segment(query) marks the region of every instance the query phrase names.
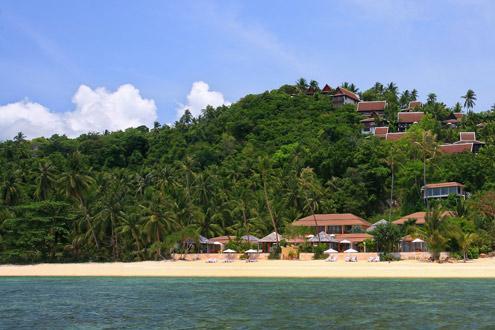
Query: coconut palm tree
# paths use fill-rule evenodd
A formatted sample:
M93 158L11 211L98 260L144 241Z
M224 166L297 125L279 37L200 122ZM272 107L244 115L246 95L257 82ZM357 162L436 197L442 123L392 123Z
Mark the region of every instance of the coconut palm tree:
M470 111L472 110L475 104L476 99L477 100L475 92L471 89L468 89L465 95L461 97L465 100L464 103L464 108L467 108L469 112Z
M453 112L456 113L461 113L462 111L462 105L458 102L457 101L452 109Z
M5 180L1 188L1 197L5 205L10 205L8 206L14 205L19 201L20 197L20 187L16 177L12 174L10 174Z
M411 92L411 99L412 101L416 101L418 96L418 91L415 89L414 88Z
M318 82L314 80L311 80L309 84L309 87L313 89L314 91L318 91L320 90Z
M279 246L278 235L278 231L275 216L273 211L271 202L268 195L268 188L269 182L271 175L271 163L268 157L265 156L258 159L258 172L259 178L261 182L265 204L268 210L272 225L275 233L277 246Z
M317 178L312 168L307 167L302 170L300 174L298 179L300 191L304 201L304 210L312 214L315 225L315 234L318 238L319 243L321 243L320 238L318 231L318 225L316 215L315 213L317 212L320 206L321 199L323 198L323 188Z
M49 192L53 189L56 182L55 173L55 168L50 162L46 161L41 161L38 166L38 173L36 177L36 184L35 197L40 200L45 200L48 196Z
M461 232L457 237L457 241L461 250L463 254L463 259L465 263L467 260L467 254L470 247L475 243L478 238L478 235L474 233L469 233Z
M416 228L418 236L420 236L426 243L430 252L431 252L433 261L438 261L440 257L440 253L444 251L452 234L451 226L448 217L443 213L441 208L438 207L427 213L425 219L426 220L424 225Z
M296 85L296 86L300 93L305 93L308 87L308 84L306 80L307 79L301 78L297 80Z
M429 104L433 104L437 102L437 95L434 93L430 93L429 95L428 93L427 99L427 103Z
M136 212L132 212L128 213L121 212L120 217L122 221L120 223L117 230L120 234L124 236L126 235L130 235L134 242L136 249L136 254L140 260L143 260L144 258L142 254L143 250L142 245L141 228L142 224L141 220L139 216Z

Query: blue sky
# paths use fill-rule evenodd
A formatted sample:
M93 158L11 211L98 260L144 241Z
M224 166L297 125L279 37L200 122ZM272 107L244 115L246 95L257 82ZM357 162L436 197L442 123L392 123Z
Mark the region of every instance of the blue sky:
M468 88L474 89L478 96L476 110L485 110L495 103L494 85L495 65L495 1L474 0L470 1L313 1L309 3L290 1L24 1L3 0L0 4L0 107L8 104L33 102L52 114L80 111L85 114L89 98L93 105L107 102L120 86L130 84L135 89L134 101L148 100L154 104L157 119L161 122L173 122L177 117L178 109L193 102L187 98L194 82L203 81L209 85L202 95L207 95L212 90L223 94L212 97L220 102L234 101L246 94L262 92L303 77L336 86L344 81L354 82L362 91L377 81L397 83L401 89L418 89L422 100L432 91L449 106L458 101ZM90 95L78 104L72 99L81 92L81 85L88 86ZM21 128L26 119L13 123ZM105 92L95 92L97 87L105 87ZM11 114L19 109L10 107ZM147 104L145 112L153 110Z

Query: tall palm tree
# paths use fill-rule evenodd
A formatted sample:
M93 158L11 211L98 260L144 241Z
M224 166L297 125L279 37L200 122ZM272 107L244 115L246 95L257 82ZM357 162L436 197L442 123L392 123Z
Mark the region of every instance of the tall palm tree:
M311 80L309 84L309 87L313 89L314 91L318 91L320 90L318 82L314 80Z
M307 79L301 78L296 81L296 86L300 93L305 93L308 87L308 84L306 80Z
M470 111L472 110L475 104L476 99L477 100L475 92L471 89L468 89L465 95L461 97L465 100L464 103L464 108L467 108L469 112Z
M19 201L20 197L20 186L15 175L11 174L5 179L5 180L1 188L1 197L5 205L10 205L8 206L14 205Z
M423 131L421 135L421 140L413 142L420 147L419 148L422 154L423 162L423 183L424 187L427 183L426 176L426 163L428 159L432 159L435 157L437 149L436 135L430 131Z
M48 196L49 192L53 189L54 185L56 182L55 173L55 169L53 165L48 161L41 161L38 166L38 173L36 179L36 184L35 197L41 200L45 200Z
M416 101L418 96L418 91L415 89L414 88L411 92L411 99L412 101Z
M459 113L462 112L462 107L460 103L458 102L456 102L453 108L452 107L452 111L455 113Z
M428 104L432 104L436 103L437 99L437 95L435 93L432 93L428 94L427 98L427 102Z
M264 196L265 204L269 212L270 218L272 223L273 229L275 233L277 246L279 246L278 231L276 222L274 214L270 200L268 194L268 189L269 181L271 173L271 164L270 159L265 156L258 159L258 169Z
M470 233L460 232L457 238L458 243L461 250L463 254L463 259L465 263L467 260L467 254L469 249L476 241L478 239L478 235L474 233Z
M318 238L318 242L321 243L321 238L318 231L318 221L317 223L316 213L319 209L321 200L323 196L323 188L317 178L312 168L307 168L302 169L298 180L301 193L305 202L304 205L304 210L312 214L315 225L315 234Z
M142 254L143 250L142 246L141 227L142 223L140 218L137 212L132 212L126 213L122 212L120 215L121 219L122 220L117 229L121 235L130 235L134 241L134 244L136 248L136 254L140 260L143 260L144 258Z
M430 212L427 212L425 224L421 227L417 227L417 233L426 243L432 255L432 259L435 261L439 260L440 254L446 247L452 233L450 222L448 217L443 213L441 208L437 207Z
M168 203L161 198L155 196L148 206L142 206L145 215L144 219L143 228L149 242L152 243L152 247L156 254L156 259L163 259L162 250L162 246L166 234L172 232L177 224L173 212L167 210L166 207Z

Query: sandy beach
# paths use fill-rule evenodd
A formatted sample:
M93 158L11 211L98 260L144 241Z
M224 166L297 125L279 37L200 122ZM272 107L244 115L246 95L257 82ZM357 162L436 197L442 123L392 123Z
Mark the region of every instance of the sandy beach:
M320 261L259 261L255 263L248 263L241 261L236 261L232 263L218 263L210 264L203 261L153 261L126 263L95 263L61 264L13 265L0 265L0 276L148 276L181 277L289 277L312 278L495 278L495 259L490 258L471 261L467 263L460 262L454 263L430 263L415 261L407 261L371 263L366 262L348 263L342 261L331 263Z

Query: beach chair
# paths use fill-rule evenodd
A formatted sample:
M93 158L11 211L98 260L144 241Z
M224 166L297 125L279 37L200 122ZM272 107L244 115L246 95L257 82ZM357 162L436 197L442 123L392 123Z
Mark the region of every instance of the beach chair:
M357 262L358 261L357 256L352 256L351 258L351 262Z
M210 263L216 263L217 261L217 259L215 258L210 258L205 262Z
M380 258L377 254L377 256L375 256L373 262L380 262Z
M371 256L368 258L368 262L374 262L374 258L375 257Z
M337 261L337 257L338 256L335 255L331 256L332 260L331 258L332 262L336 262Z
M333 262L334 260L333 261L333 256L330 256L323 261L328 262Z
M352 259L348 256L346 256L344 260L346 261L344 262L350 262L351 260Z

